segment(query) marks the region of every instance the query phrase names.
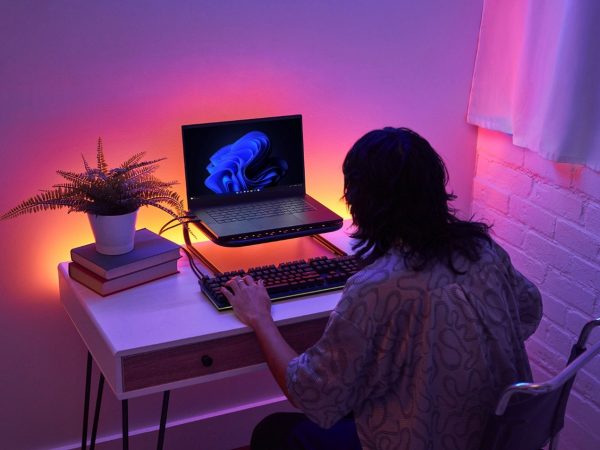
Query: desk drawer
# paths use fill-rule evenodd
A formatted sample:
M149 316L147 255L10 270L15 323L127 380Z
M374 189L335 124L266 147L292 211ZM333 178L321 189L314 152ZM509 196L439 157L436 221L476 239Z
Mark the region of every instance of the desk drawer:
M122 358L123 384L123 392L154 386L257 364L265 361L253 332L238 335L139 354ZM280 327L282 334L287 341L297 352L301 353L316 342L323 333L328 317L287 325Z

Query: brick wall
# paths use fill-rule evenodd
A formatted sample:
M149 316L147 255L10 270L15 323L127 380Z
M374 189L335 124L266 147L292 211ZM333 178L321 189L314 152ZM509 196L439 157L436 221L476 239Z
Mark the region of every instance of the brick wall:
M600 173L578 165L557 163L544 159L534 152L512 145L510 135L479 129L476 170L473 194L473 215L494 225L493 232L496 239L510 254L515 266L539 287L543 296L544 316L540 327L527 343L535 381L545 381L563 369L569 351L584 323L593 318L600 317ZM595 450L600 448L600 356L579 373L568 404L566 425L561 436L561 448L576 450ZM591 334L590 344L600 339L600 329Z

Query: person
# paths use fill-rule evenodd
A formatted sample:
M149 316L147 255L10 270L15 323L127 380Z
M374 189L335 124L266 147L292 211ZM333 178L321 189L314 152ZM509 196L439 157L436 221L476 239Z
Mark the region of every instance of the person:
M344 194L353 222L354 251L365 267L348 280L321 338L301 355L296 354L283 339L271 317L269 297L261 281L248 277L231 279L223 291L239 319L253 329L272 374L292 404L302 412L269 416L255 428L251 445L253 449L411 449L479 449L486 421L504 387L516 381L530 381L532 377L524 342L538 327L542 310L539 290L514 268L506 251L491 238L488 224L458 218L449 203L456 197L445 190L449 175L442 160L425 138L407 128L387 128L368 132L353 145L343 162Z

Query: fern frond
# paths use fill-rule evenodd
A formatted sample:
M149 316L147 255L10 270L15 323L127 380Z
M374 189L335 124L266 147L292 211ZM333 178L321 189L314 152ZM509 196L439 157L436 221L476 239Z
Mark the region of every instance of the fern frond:
M155 165L162 161L166 159L164 156L163 158L159 158L154 160L144 161L138 162L129 166L128 169L133 170L131 169L136 169L142 167ZM158 166L155 167L158 168Z
M132 190L141 191L147 191L152 192L163 189L168 189L178 183L174 182L163 182L154 178L145 178L141 179L131 180L128 183L128 189Z
M82 153L81 155L84 165L85 172L88 173L92 170L87 161L84 155Z
M13 218L28 213L32 213L47 210L52 210L71 206L74 202L70 199L65 197L63 189L55 189L53 190L44 191L40 194L38 194L24 201L1 216L0 219L3 220Z
M135 154L127 160L123 162L120 166L122 168L126 168L130 166L131 165L138 163L145 154L147 152L140 152Z
M167 204L176 209L178 215L184 215L183 203L181 199L177 193L172 191L166 190L161 191L157 192L150 194L150 193L143 196L140 200L144 204L148 204L154 206L163 203Z
M67 180L71 182L76 186L82 185L86 185L90 183L90 179L87 174L84 174L59 170L58 169L57 173Z
M127 183L135 183L144 180L148 177L152 177L152 173L156 170L156 167L144 167L142 168L134 169L127 172Z
M105 160L103 149L103 145L101 137L98 138L97 151L97 167L102 173L106 174L108 170L108 166Z
M62 196L65 198L76 198L81 196L81 194L84 190L70 183L61 183L53 185L53 189L61 189L63 192Z

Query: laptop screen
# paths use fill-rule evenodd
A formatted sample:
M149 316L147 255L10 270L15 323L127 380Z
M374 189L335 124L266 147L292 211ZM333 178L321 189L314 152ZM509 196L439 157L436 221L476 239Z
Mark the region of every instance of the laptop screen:
M302 124L301 115L288 116L190 125L182 126L183 147L188 208L209 205L267 198L287 194L304 194L304 166Z

